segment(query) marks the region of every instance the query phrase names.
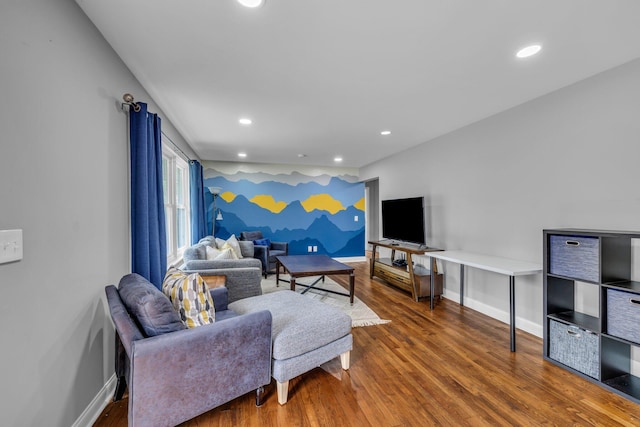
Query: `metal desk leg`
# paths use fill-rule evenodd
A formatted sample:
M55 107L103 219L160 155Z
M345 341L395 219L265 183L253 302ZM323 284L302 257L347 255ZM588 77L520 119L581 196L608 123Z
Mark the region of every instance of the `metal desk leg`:
M350 303L352 306L354 302L355 284L355 276L354 271L352 271L349 276L349 291Z
M511 352L516 352L516 328L515 324L516 320L515 315L515 277L510 275L510 280L509 284L510 288L509 290L510 294L510 348Z
M431 258L430 290L430 310L434 310L434 303L435 283L435 276L434 271L436 271L436 259L432 257Z
M464 306L464 278L465 268L464 264L460 264L460 306Z

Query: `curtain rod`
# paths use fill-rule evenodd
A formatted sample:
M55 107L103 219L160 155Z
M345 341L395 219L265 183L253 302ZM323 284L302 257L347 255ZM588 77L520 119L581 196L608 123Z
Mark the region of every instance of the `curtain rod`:
M122 108L124 111L124 105L131 107L135 112L139 112L141 108L134 100L134 97L128 93L124 93L123 98ZM174 148L178 150L182 155L183 160L189 162L193 160L176 144L170 138L165 132L161 130L162 135L172 144Z
M183 159L184 160L188 162L193 161L189 157L179 146L174 143L171 139L165 132L161 130L162 135L172 144L174 148L178 150L182 155Z

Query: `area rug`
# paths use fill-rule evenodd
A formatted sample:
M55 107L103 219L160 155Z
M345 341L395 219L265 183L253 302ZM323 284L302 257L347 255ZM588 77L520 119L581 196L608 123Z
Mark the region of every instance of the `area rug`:
M312 298L337 308L341 310L350 316L352 320L352 327L359 327L376 325L388 323L391 320L383 320L371 309L357 297L357 287L353 305L350 304L348 296L338 295L334 294L318 289L313 288L303 294L307 297ZM261 281L263 293L270 293L290 289L289 283L285 282L280 282L278 287L276 287L276 277L274 273ZM324 283L320 282L316 286L345 293L349 291L326 276ZM310 284L318 277L310 277L297 280L297 283ZM296 292L300 293L307 288L303 287L297 287ZM289 280L289 276L281 274L281 279Z

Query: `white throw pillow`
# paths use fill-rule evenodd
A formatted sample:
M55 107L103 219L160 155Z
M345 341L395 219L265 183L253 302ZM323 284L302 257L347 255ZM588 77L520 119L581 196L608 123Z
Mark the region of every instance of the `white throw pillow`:
M227 247L221 250L218 255L215 259L219 260L226 259L237 259L235 256L233 249L227 245L226 244Z
M242 259L243 257L239 242L233 233L226 241L222 239L218 238L215 239L217 249L223 250L229 247L231 248L235 256L233 259Z
M207 246L206 249L206 259L208 260L212 260L217 258L217 256L222 252L216 248L209 246Z
M235 253L238 259L242 259L243 257L241 249L238 241L234 234L233 234L227 239L226 243L230 245Z

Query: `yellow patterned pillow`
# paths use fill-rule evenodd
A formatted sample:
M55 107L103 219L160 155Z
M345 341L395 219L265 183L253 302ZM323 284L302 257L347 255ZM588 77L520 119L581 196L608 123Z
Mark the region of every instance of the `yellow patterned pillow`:
M202 278L198 273L187 274L173 267L166 272L162 287L162 291L168 297L179 314L181 319L188 328L192 328L203 325L215 322L215 311L213 299L206 284Z

